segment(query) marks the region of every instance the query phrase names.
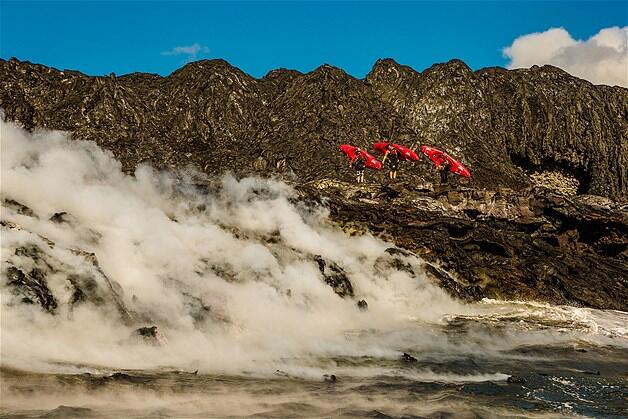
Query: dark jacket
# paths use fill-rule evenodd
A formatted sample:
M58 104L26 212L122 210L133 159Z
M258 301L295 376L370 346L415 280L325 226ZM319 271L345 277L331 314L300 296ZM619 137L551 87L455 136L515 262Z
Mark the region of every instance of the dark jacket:
M351 165L354 169L355 170L359 172L364 171L366 167L365 157L362 153L358 153L351 161Z
M395 170L398 168L400 160L401 160L401 155L399 151L393 148L393 149L388 152L387 157L389 167L393 170Z

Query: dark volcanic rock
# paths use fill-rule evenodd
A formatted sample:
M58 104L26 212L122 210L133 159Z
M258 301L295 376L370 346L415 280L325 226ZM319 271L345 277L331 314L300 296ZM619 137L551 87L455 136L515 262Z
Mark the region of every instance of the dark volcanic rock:
M117 313L124 322L128 323L132 322L132 315L126 307L122 299L120 286L116 282L109 279L102 270L94 253L79 250L58 247L54 242L42 236L38 236L47 246L32 243L16 244L12 254L7 253L3 254L2 269L3 278L6 277L6 284L21 302L38 305L47 312L54 314L64 307L68 307L68 315L71 315L73 308L78 305L87 303L110 308ZM0 220L3 235L8 230L22 230L21 226L6 220ZM67 260L75 257L77 262L74 266ZM69 298L65 297L62 289L68 290ZM63 260L58 257L59 253L65 253ZM7 245L7 249L11 249L11 245Z
M333 261L327 261L322 257L317 254L314 258L318 265L319 269L323 276L325 283L332 287L335 293L341 297L349 296L353 298L354 294L353 287L345 271Z
M43 274L39 269L34 268L27 275L21 270L11 265L7 270L8 285L12 286L15 293L22 296L22 302L29 304L38 304L47 311L53 313L57 307L57 302L54 296L48 287Z
M66 212L57 212L52 215L49 220L55 223L60 224L67 223L71 224L73 221L73 217Z
M374 265L375 269L381 273L388 269L396 270L407 273L411 276L416 276L415 270L411 264L402 258L406 255L399 254L399 249L390 248L386 250L385 255L381 256L376 260Z
M160 346L166 344L167 340L163 334L159 330L157 326L152 326L148 327L142 327L135 330L134 333L135 336L142 339L143 341L152 345Z
M92 140L114 153L128 173L145 160L157 167L181 167L191 164L208 173L277 174L297 182L302 199L329 206L331 218L351 234L372 233L397 245L381 258L378 267L418 274L404 259L406 250L426 260L425 273L455 296L473 301L484 297L529 300L628 310L628 213L628 90L620 87L596 86L550 66L510 71L493 67L474 72L459 60L436 65L420 73L390 60L379 60L363 81L327 64L307 74L281 69L256 80L221 59L190 63L167 77L136 73L124 76L90 77L75 71L62 71L13 59L0 62L0 103L5 119L17 121L28 129L45 128L69 131L75 139ZM368 179L385 184L370 183L358 187L336 179L353 177L337 147L344 141L368 148L375 140L390 139L412 146L428 144L447 149L472 170L472 181L452 176L450 185L434 185L435 172L428 162L402 163L398 182L389 182L383 174L368 173ZM353 296L353 288L342 268L330 261L316 259L325 280L339 296ZM72 297L73 305L89 299L90 282L68 281L73 286L79 284ZM31 210L16 203L5 201L18 215L35 216ZM217 275L236 280L229 266L212 266ZM65 213L52 216L63 228L72 228L72 221ZM200 321L208 312L202 305L191 304Z
M18 121L28 128L43 127L71 132L75 138L93 140L116 155L128 172L143 160L165 167L192 164L211 174L230 170L242 173L253 171L291 173L306 181L335 176L351 176L336 146L346 141L365 147L385 137L416 146L425 143L446 148L472 169L475 186L520 188L529 185L532 174L560 172L574 181L578 192L620 198L628 196L628 89L593 85L550 66L510 71L494 67L474 72L459 60L435 65L421 73L390 60L379 60L364 80L355 79L339 69L326 64L307 74L282 69L272 71L261 79L254 79L221 59L193 62L166 77L136 73L124 76L90 77L75 71L62 71L13 59L0 62L0 104L6 119ZM434 175L430 163L403 164L401 176L414 182L430 181Z
M411 251L429 262L424 270L453 295L466 300L476 300L486 297L499 299L547 301L556 304L566 304L628 310L628 208L599 197L581 196L567 198L545 190L508 191L485 193L472 189L458 189L465 203L453 206L439 199L443 193L408 192L401 198L393 201L372 199L354 199L352 194L364 188L346 184L333 186L322 181L303 193L308 196L323 195L333 219L349 232L360 226L383 238L394 241L397 246ZM400 270L408 269L401 258L407 251L387 249L389 259L381 259L385 266ZM469 215L468 209L475 209L473 215Z
M526 383L526 379L524 377L516 376L510 376L507 378L507 382L511 384L522 384Z
M325 374L323 377L324 381L330 383L335 383L337 382L337 378L336 375L332 374Z
M379 60L366 79L382 101L392 104L400 115L405 116L411 129L420 134L420 141L450 150L473 168L475 184L487 187L503 186L518 187L527 184L521 170L530 171L537 169L564 169L578 180L580 191L606 196L626 197L628 190L628 133L626 129L628 116L628 89L592 85L552 66L547 66L511 71L498 68L489 68L474 72L459 60L436 65L420 74L391 60Z
M402 357L401 355L401 359L403 362L410 363L415 363L419 361L414 357L411 355L407 353L403 353Z
M81 407L67 406L61 405L56 408L45 413L45 414L39 417L49 419L58 419L81 418L92 417L98 415L92 409Z
M356 305L360 311L367 311L368 309L368 304L366 300L362 299L357 302Z
M16 213L27 216L31 217L35 217L35 215L33 211L28 207L18 202L11 199L6 199L3 201L3 205L14 210L15 210Z

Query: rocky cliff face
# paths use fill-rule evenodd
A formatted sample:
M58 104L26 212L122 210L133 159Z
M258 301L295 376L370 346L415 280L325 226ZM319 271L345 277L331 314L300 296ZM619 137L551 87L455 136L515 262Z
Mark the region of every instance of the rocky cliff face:
M358 186L325 179L299 187L305 198L318 197L324 205L329 205L331 217L350 234L361 234L368 231L420 256L433 265L426 271L452 294L461 299L475 300L487 297L496 299L545 301L551 303L628 310L628 208L605 198L587 195L565 197L541 188L527 188L520 191L501 189L492 191L467 188L438 187L434 190L419 191L407 184Z
M332 218L350 233L370 232L422 257L429 265L428 273L454 296L474 300L484 297L531 300L628 310L628 206L628 89L596 86L550 66L514 71L493 68L474 72L459 60L437 65L421 73L387 59L379 61L363 81L327 64L307 74L280 68L257 80L220 60L194 62L166 77L147 74L95 77L14 60L0 62L0 103L5 119L18 121L28 129L44 128L68 131L77 139L91 140L114 153L128 173L144 161L158 167L181 167L191 164L210 175L224 172L276 174L300 183L301 198L328 206ZM359 187L345 182L353 177L337 147L346 142L368 148L375 140L390 139L409 145L429 144L446 149L469 167L474 176L470 183L458 178L448 187L433 186L433 165L424 162L402 164L399 182L388 182L384 173L368 175L367 184ZM53 312L58 301L33 266L45 259L32 252L28 268L16 265L4 276L28 300ZM321 260L318 264L326 282L341 296L353 297L353 288L339 267ZM78 298L90 294L92 281L74 282ZM95 296L116 295L105 278L97 279L102 283ZM393 260L394 269L404 269L401 262Z
M16 60L0 61L0 105L7 119L20 121L26 128L42 127L70 131L76 138L92 140L115 153L128 172L145 160L161 166L195 165L209 174L226 171L293 173L303 181L348 175L343 157L337 152L337 144L348 142L366 147L378 140L390 138L411 145L429 144L447 149L472 169L474 186L522 188L544 172L560 172L576 185L576 192L625 199L628 195L628 89L593 85L550 66L512 71L494 68L473 72L459 60L433 66L421 73L390 60L379 60L364 80L355 79L338 68L324 65L308 74L278 69L257 80L221 60L200 61L186 65L167 77L145 74L93 78L74 71L63 71ZM428 181L432 174L430 164L418 164L404 172L414 182Z
M491 68L473 72L463 63L459 61L436 65L420 74L386 59L378 62L366 79L378 93L378 97L394 106L397 111L408 118L413 129L420 134L423 142L442 145L463 157L475 170L477 182L494 187L497 176L505 184L514 186L522 180L521 172L533 172L550 169L563 169L579 181L579 191L608 196L626 196L628 136L628 92L624 89L592 85L551 66L536 67L526 70L507 71L499 68Z

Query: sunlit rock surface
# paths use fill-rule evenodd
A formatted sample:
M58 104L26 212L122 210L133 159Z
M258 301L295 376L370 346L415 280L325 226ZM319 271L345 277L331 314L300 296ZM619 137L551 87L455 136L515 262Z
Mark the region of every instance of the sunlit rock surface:
M577 181L576 192L626 199L628 192L628 90L620 87L596 86L551 66L509 71L497 67L473 72L460 60L437 64L421 73L388 59L378 61L364 80L356 79L335 67L324 65L307 74L280 68L257 80L222 60L203 60L189 64L166 77L136 73L120 76L91 77L75 71L59 70L14 59L0 62L0 105L7 119L18 121L27 128L42 127L72 132L75 138L91 140L114 152L127 172L146 160L163 167L194 165L207 173L238 172L280 173L307 181L338 176L348 178L343 157L337 152L337 145L346 142L366 147L379 140L392 138L409 146L427 144L447 149L471 169L475 186L520 188L530 184L529 174L560 171ZM430 164L419 164L405 175L417 183L431 178Z

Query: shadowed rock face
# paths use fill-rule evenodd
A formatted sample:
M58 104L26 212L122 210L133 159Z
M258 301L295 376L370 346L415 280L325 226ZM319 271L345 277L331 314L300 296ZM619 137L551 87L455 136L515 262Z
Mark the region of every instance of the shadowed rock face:
M606 196L626 196L626 187L628 155L628 90L618 87L594 86L587 82L573 77L558 68L546 66L523 70L509 71L499 68L488 68L473 73L463 62L455 60L445 64L437 64L420 74L407 67L401 67L391 60L378 61L366 80L378 93L380 99L393 105L398 112L408 118L413 129L420 134L423 142L443 146L459 156L472 167L477 184L490 187L500 184L506 186L517 186L521 183L521 170L530 172L542 169L564 169L580 181L580 193L584 192Z
M628 208L601 197L583 195L575 197L565 197L543 189L485 191L467 188L439 188L435 191L417 191L405 183L391 187L372 185L365 186L319 181L298 188L305 198L318 199L329 207L331 216L348 234L359 234L368 231L418 255L429 263L424 270L452 295L465 300L488 298L526 301L533 300L561 304L628 310ZM401 271L407 271L401 260L383 261ZM392 256L401 253L400 249L389 249ZM399 193L391 198L390 188Z
M92 77L73 71L62 71L17 60L1 61L0 66L0 105L7 119L20 121L26 128L44 127L72 132L75 138L91 140L114 152L128 172L145 160L164 167L193 164L208 173L257 171L293 174L304 181L349 175L344 157L338 153L337 146L346 141L366 148L375 141L388 138L411 145L429 144L447 149L472 170L474 186L520 188L530 184L529 175L560 171L570 177L576 192L625 199L628 195L628 89L593 85L550 66L511 71L492 67L474 72L459 60L435 65L421 73L390 60L379 60L364 80L355 79L338 68L324 65L308 74L282 69L273 71L261 79L254 79L221 59L193 62L166 77L136 73L123 76ZM433 171L429 164L418 163L404 174L415 183L430 180Z

